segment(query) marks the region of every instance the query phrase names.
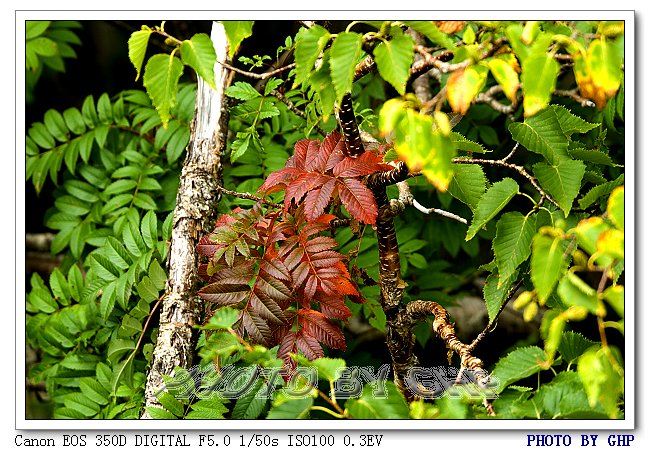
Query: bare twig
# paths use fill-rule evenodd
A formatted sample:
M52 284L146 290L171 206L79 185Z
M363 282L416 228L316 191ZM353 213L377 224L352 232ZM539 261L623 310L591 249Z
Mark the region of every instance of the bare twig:
M511 169L515 171L527 179L536 190L540 193L542 200L546 198L553 204L559 208L559 204L542 189L537 183L534 177L533 177L521 166L506 162L513 155L514 151L517 147L517 144L515 147L506 158L499 160L492 160L472 158L458 157L451 160L455 163L464 164L469 164L492 165L504 167Z
M524 280L519 280L509 291L506 299L501 306L495 316L493 320L487 324L485 328L481 331L468 347L470 351L474 351L476 347L480 342L495 327L498 318L509 302L522 284Z
M434 213L457 221L466 225L468 224L466 219L448 211L436 208L427 208L421 205L418 201L414 199L413 202L413 206L419 211L425 214L430 214Z
M284 71L289 70L295 68L295 63L290 64L286 66L267 72L260 74L243 70L233 66L225 62L216 61L224 67L230 70L248 77L253 79L264 80Z
M283 206L277 203L272 202L265 199L248 193L244 193L230 190L225 188L221 186L217 186L216 189L221 192L225 194L240 198L256 201L264 204L268 206L279 208Z
M369 55L356 65L354 75L354 81L357 81L365 75L375 70L376 68L376 64L374 58L370 55Z
M503 92L502 86L498 85L494 85L485 92L479 94L474 98L473 103L482 103L486 104L498 112L504 114L510 114L514 112L518 106L518 102L511 103L510 105L503 104L495 98L496 94Z
M567 97L577 102L583 107L594 107L596 106L594 102L588 99L584 98L580 96L577 89L571 90L558 90L554 91L554 95L558 96Z

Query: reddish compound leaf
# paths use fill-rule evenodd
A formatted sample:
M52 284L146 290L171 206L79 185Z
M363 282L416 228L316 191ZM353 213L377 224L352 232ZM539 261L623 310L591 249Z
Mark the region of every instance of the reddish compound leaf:
M304 327L304 333L313 337L318 341L332 348L343 350L346 349L345 338L340 328L324 316L321 312L309 309L300 309L298 312L298 323Z
M249 310L244 310L242 317L242 324L253 342L262 345L270 346L272 341L272 335L271 330L265 320L255 313Z
M371 152L366 152L357 158L346 157L335 166L333 170L333 174L338 177L344 178L364 176L377 172L392 170L394 167L383 163L383 158Z
M286 167L270 174L262 185L258 190L259 192L263 192L267 194L280 191L286 188L286 185L305 173L302 169Z
M296 347L304 354L307 359L312 360L325 356L322 348L316 339L308 333L305 329L301 329L297 334L296 339Z
M307 193L304 204L306 204L304 208L306 219L310 222L312 222L322 215L330 200L334 191L337 181L336 179L331 178L319 189L315 189Z
M300 169L304 171L305 169L305 163L307 150L310 142L308 139L303 139L296 142L294 149L294 153L287 161L285 167L291 167Z
M292 199L298 205L307 192L312 189L323 185L332 178L316 172L305 172L295 180L287 187L284 201L285 209L285 214L291 205Z
M377 208L374 196L370 190L358 180L353 178L349 178L337 184L340 199L352 217L361 222L372 224L376 223L377 212Z
M221 306L231 305L239 303L249 295L250 289L248 285L238 284L227 284L213 283L204 287L198 291L198 295L205 300L215 303Z

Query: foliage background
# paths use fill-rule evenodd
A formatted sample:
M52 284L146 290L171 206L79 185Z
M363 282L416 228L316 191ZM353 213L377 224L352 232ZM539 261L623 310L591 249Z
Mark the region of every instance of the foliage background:
M112 46L98 40L97 51L88 51L87 55L81 54L72 63L64 76L45 76L35 92L33 107L29 107L30 114L26 123L31 123L32 113L34 120L40 120L45 110L53 107L61 110L71 106L80 107L86 95L93 93L97 96L104 92L112 94L127 88L141 88L127 78L119 78L117 74L132 76L133 72L124 59L120 61L117 55L126 55L125 43L129 36L128 28L136 29L140 24L117 24L127 32L105 33L102 29L88 31L90 37L95 33L119 37ZM409 210L404 221L398 227L402 235L399 243L411 241L410 247L403 249L405 256L405 267L411 266L414 270L427 268L424 262L435 253L444 255L439 262L441 273L427 284L420 280L417 285L419 298L426 298L426 291L443 287L452 293L447 297L439 293L431 294L437 301L450 306L454 298L477 292L471 284L471 273L463 274L462 267L455 266L452 274L445 271L460 253L489 263L489 248L474 247L478 241L466 245L463 241L463 232L443 221L429 231L430 235L421 237L421 231L405 224L417 222L418 213ZM82 76L78 80L74 75L76 69L74 64L79 64L82 73L88 70L88 64L83 60L86 56L101 63L96 72L108 74L107 78L99 85L93 79L93 92L86 91L78 98L71 97L64 99L57 95L54 103L46 94L56 92L72 93L88 82L88 77ZM500 136L495 136L491 124L497 117L491 110L476 107L471 116L477 132L472 138L488 145L497 145L504 142ZM365 346L360 342L357 347L349 350L345 356L350 366L353 362L359 365L370 363L375 366L389 360L388 354L368 351L380 347L372 343ZM274 54L276 48L284 43L266 39L256 42L254 37L274 35L256 29L252 39L245 41L240 54ZM417 351L424 356L422 363L444 360L445 351L433 343L426 343L429 333L425 325L416 331L420 342L426 347ZM508 351L509 344L513 342L512 333L508 333L507 341L503 342L498 332L493 334L482 344L487 348L500 348L498 352L481 354L489 366ZM54 201L46 196L54 188L46 184L41 195L29 199L30 204L42 204L44 208L34 208L35 215L28 218L28 224L33 224L33 231L41 231L44 214L43 210ZM178 23L177 35L189 36L202 30L193 28L194 23ZM429 203L448 206L451 199L435 194L429 188ZM368 107L377 107L384 93L378 93L373 103L373 88L368 88L368 97L363 99ZM523 341L517 342L518 346L535 341L528 328L521 335ZM367 319L381 321L381 315L373 311L366 311ZM447 233L448 239L437 239L433 236L438 233ZM83 44L81 48L86 48L92 37L87 40L82 38ZM427 247L427 242L437 242L437 247ZM26 189L32 196L33 191L29 182ZM71 87L67 87L68 78L72 78ZM295 23L287 23L288 28L295 27ZM389 93L389 97L395 94L386 86ZM466 124L465 133L471 133ZM487 229L488 237L494 232ZM330 356L343 356L334 352ZM97 27L108 26L100 23ZM270 44L263 48L262 43ZM460 241L460 247L455 246Z

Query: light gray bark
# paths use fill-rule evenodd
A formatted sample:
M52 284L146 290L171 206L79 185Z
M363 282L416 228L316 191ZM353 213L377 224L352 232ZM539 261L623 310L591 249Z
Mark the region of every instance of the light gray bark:
M175 367L189 368L193 364L196 330L192 327L200 321L203 305L196 293L198 279L196 245L216 208L218 197L217 187L221 185L221 158L225 148L228 118L227 100L224 92L231 80L231 74L220 62L227 62L228 42L223 24L213 22L211 37L219 61L215 65L215 77L216 91L199 78L193 123L185 161L182 170L173 221L173 227L168 262L168 277L165 294L161 307L159 330L145 389L145 406L160 406L155 394L164 388L163 375L173 375ZM150 415L145 412L141 418L150 419Z

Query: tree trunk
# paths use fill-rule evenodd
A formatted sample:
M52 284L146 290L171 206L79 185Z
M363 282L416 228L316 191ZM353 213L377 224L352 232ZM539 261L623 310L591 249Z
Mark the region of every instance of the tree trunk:
M188 368L192 365L197 333L193 327L201 321L202 300L195 294L198 280L196 247L198 240L214 213L218 200L217 187L221 185L221 157L225 149L228 119L227 100L224 93L231 80L231 74L220 62L227 62L228 42L224 28L220 23L214 22L211 35L218 62L215 66L216 92L199 77L196 101L195 112L187 154L182 170L173 221L173 227L168 262L168 278L160 316L159 330L145 389L145 403L148 407L160 405L155 394L164 388L163 375L172 375L176 366ZM141 417L147 419L152 417L146 412Z

